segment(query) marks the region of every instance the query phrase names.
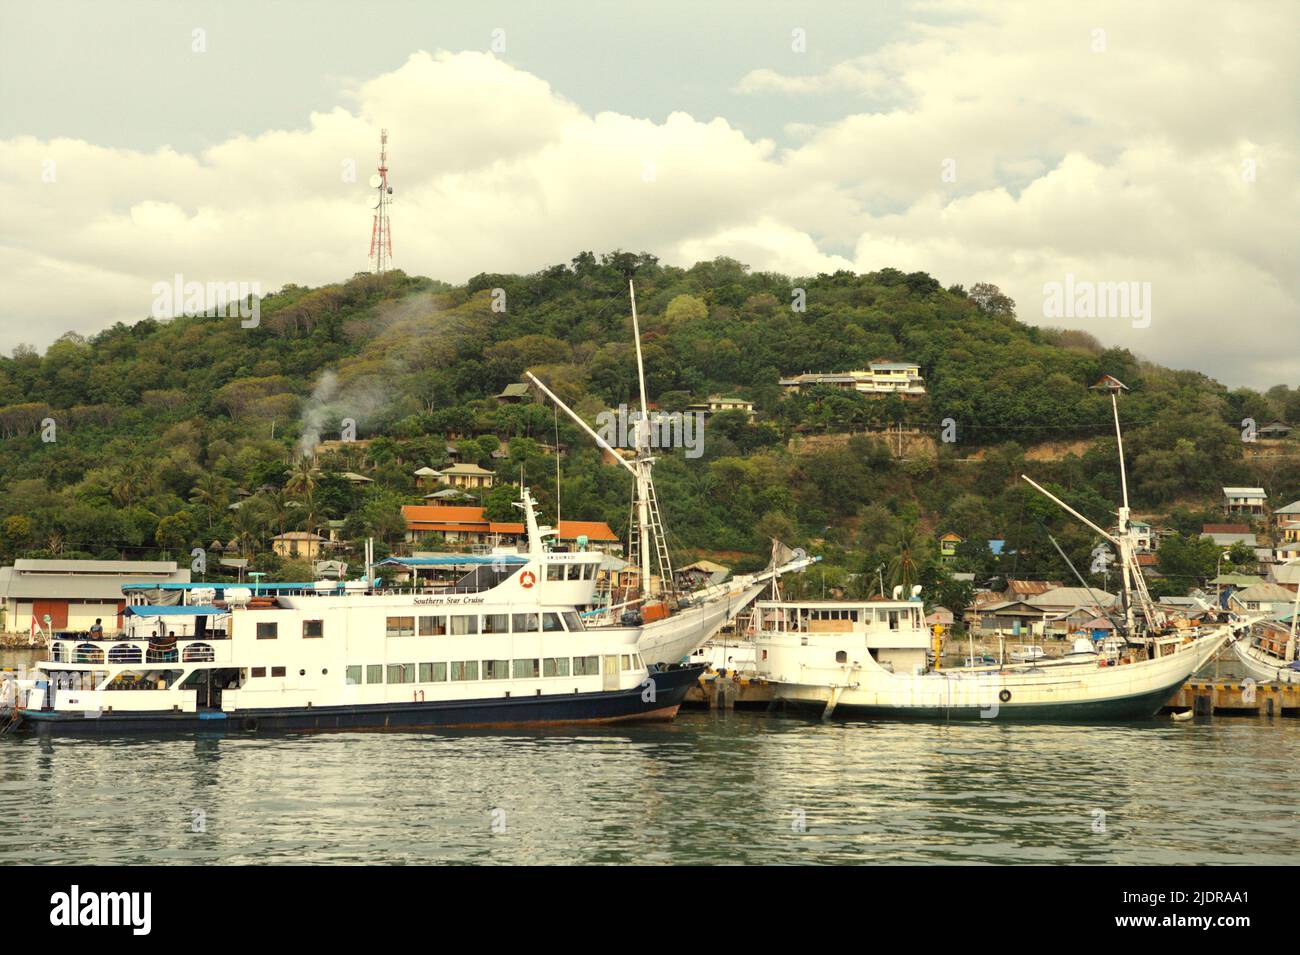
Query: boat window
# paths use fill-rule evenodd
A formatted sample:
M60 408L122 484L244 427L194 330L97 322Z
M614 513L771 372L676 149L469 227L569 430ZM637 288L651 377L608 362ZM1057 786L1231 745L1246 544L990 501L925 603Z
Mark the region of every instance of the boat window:
M539 659L516 659L512 661L512 670L514 679L521 679L536 678L540 676Z
M588 675L599 675L599 656L594 656L576 657L572 658L573 668L573 675L577 676Z
M575 564L568 564L566 567L566 576L568 580L577 580L581 579L581 565Z
M478 616L455 615L450 618L452 635L466 635L478 633Z
M87 643L76 646L74 657L72 662L85 663L105 663L105 658L104 651L95 645Z
M383 682L383 665L367 665L366 670L366 680L367 684L379 684Z
M413 683L415 679L415 667L413 663L406 663L402 664L389 664L387 668L387 682L391 684L409 683Z
M450 663L450 679L453 681L474 681L478 679L478 661L457 661Z
M543 675L547 677L567 677L570 671L569 662L569 658L545 658L543 670Z
M503 634L508 632L508 614L483 614L483 627L482 632L485 634Z
M567 629L572 632L580 632L586 630L580 617L576 612L571 611L567 611L563 613L563 618Z
M386 637L415 637L415 618L411 616L386 617Z
M447 634L447 619L445 615L438 615L434 616L419 616L419 636L439 636Z
M362 665L353 665L346 667L345 675L345 685L359 685L362 681Z
M509 667L510 661L506 660L482 660L483 670L483 679L488 680L509 679Z
M889 626L890 630L899 630L899 614L897 610L892 610L888 612Z
M108 690L160 690L168 688L182 676L183 670L143 670L141 671L124 671L117 674L104 688Z
M324 632L324 620L303 620L303 638L323 638Z
M836 652L836 663L847 663L847 655L846 651L841 650Z
M214 662L214 651L211 645L203 643L194 643L185 647L182 654L182 662Z
M631 655L625 654L621 656L621 670L624 672L630 671L633 667L632 659Z
M564 570L563 565L555 563L549 563L546 568L547 574L546 579L549 581L559 581L564 579Z
M283 666L275 666L271 668L271 677L282 677L286 676L286 668Z
M250 678L262 678L266 676L266 667L253 667L250 671Z
M422 683L441 682L447 681L447 664L443 662L436 663L423 663L419 664L419 678L418 682Z
M273 621L264 621L256 623L256 639L277 639L278 635L278 623Z
M558 614L549 612L542 615L542 629L546 632L562 632L563 628L560 621Z
M537 632L539 629L539 622L537 613L512 614L512 629L514 633L522 633Z
M107 655L108 662L122 664L142 662L142 653L139 647L128 644L120 644L110 648Z

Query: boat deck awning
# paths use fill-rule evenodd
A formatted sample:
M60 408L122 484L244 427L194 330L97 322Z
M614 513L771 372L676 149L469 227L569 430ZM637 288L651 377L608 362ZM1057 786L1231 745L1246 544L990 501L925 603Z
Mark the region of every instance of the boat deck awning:
M173 606L155 605L130 605L125 608L124 616L155 617L210 616L229 612L213 606L193 605L177 605Z
M526 555L511 554L490 555L444 555L424 557L391 557L377 563L376 566L397 566L411 568L450 566L519 564L527 563L529 559Z

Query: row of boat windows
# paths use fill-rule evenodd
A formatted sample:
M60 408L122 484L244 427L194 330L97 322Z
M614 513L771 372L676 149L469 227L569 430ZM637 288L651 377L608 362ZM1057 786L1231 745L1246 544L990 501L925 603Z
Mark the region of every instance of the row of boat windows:
M401 637L552 632L578 632L585 629L577 612L567 611L562 613L476 614L450 614L387 617L385 631L386 637ZM325 634L324 620L303 620L301 636L305 639L323 638ZM256 625L256 639L279 639L279 623L275 621L259 621Z
M888 623L890 629L899 629L900 621L909 622L912 627L920 627L920 610L915 608L897 609L878 608L874 610L868 609L804 609L787 611L772 622L773 629L795 631L805 629L808 621L822 621L835 620L857 622L861 621L869 625L873 619L878 623Z
M141 647L131 644L115 644L106 650L94 644L77 644L71 651L60 644L55 644L52 662L64 662L98 664L108 663L124 664L152 662L214 662L215 652L211 645L203 643L188 644L179 654L175 649L142 651Z
M563 564L551 563L546 565L546 580L551 581L574 580L592 580L596 578L599 565L593 562Z
M347 666L344 680L347 685L457 682L466 681L543 678L599 675L601 671L601 657L594 655L573 657L516 659L510 660L476 660L440 662L358 665ZM639 654L623 654L618 657L618 669L624 672L642 669L643 664Z
M388 617L386 621L386 637L399 637L489 634L556 632L575 631L584 629L577 614L571 611L560 614L551 612L533 613L466 615L432 615Z

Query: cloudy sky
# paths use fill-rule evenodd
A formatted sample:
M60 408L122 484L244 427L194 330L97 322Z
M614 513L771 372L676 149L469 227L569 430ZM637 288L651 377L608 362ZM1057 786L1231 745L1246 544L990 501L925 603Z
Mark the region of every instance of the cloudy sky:
M945 284L992 281L1013 297L1023 321L1080 328L1167 365L1200 369L1231 385L1300 384L1297 139L1300 5L1292 1L1231 3L700 3L514 3L74 2L0 5L0 351L148 316L158 280L321 284L367 268L369 190L381 126L389 129L395 266L455 282L482 271L531 271L588 250L647 250L676 265L727 254L758 268L799 275L840 268L925 270ZM1150 315L1045 318L1045 285L1148 282Z

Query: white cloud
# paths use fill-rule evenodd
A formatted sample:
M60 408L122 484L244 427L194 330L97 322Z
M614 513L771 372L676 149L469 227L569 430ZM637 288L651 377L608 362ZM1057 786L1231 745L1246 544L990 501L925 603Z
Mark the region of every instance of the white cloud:
M1042 285L1070 273L1096 281L1152 281L1156 316L1145 330L1075 322L1161 362L1197 367L1230 382L1261 385L1300 380L1300 357L1288 356L1295 326L1296 116L1287 92L1297 88L1296 32L1282 6L1225 9L1191 19L1164 5L1099 4L1081 11L1034 3L978 8L964 3L920 11L906 37L877 51L808 76L784 76L764 66L740 78L736 90L788 106L789 146L749 138L728 122L673 113L662 120L580 109L536 76L482 53L417 53L399 68L359 83L340 105L310 115L302 128L233 137L199 154L111 149L73 139L18 138L0 144L0 275L8 292L0 307L0 348L47 343L66 328L87 332L147 315L153 283L179 272L193 280L320 283L366 268L369 233L366 186L382 126L390 130L395 265L411 272L457 281L481 271L530 271L586 250L645 249L679 265L725 253L761 269L800 274L841 268L927 270L943 283L993 281L1018 300L1023 319L1041 322ZM799 107L810 96L841 106L840 118L813 122ZM1257 182L1241 178L1246 158L1258 162ZM1091 51L1096 27L1105 29L1106 52ZM56 182L41 182L44 161L55 160ZM356 182L343 181L348 161L355 164Z

